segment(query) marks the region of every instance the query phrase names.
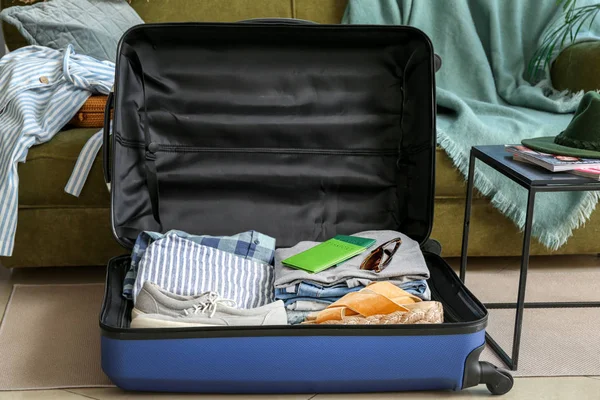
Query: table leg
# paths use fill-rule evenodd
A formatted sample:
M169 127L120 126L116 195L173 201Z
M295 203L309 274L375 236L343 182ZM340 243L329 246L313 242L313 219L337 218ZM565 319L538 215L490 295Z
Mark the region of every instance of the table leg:
M512 355L512 369L516 370L518 366L518 361L519 355L523 316L525 301L526 285L529 261L530 253L530 248L531 234L534 210L535 197L536 193L535 189L529 189L525 225L524 229L523 248L521 263L518 294L513 342Z
M472 202L474 179L474 169L476 160L473 151L471 151L470 156L469 165L468 180L466 198L466 204L465 209L462 244L461 255L460 275L460 279L464 284L465 280L467 260L468 239L470 222L470 218Z

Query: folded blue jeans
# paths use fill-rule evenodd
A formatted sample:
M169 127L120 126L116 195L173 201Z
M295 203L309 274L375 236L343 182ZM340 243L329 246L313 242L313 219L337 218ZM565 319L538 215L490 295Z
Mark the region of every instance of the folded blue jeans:
M301 282L301 283L282 288L275 288L275 298L278 300L283 300L286 306L300 300L308 301L317 299L321 302L328 303L332 303L338 300L346 294L358 291L365 287L361 285L351 288L344 284L338 284L331 286L324 286L310 282ZM430 300L430 296L426 280L416 280L403 283L398 287L425 300Z

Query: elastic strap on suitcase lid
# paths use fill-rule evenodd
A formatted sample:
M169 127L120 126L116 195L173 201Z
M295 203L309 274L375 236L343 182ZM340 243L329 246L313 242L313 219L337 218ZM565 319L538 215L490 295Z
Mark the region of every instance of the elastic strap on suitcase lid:
M110 151L109 144L111 124L110 121L110 116L112 112L114 99L114 93L112 89L107 98L105 109L104 117L103 140L103 144L104 148L103 153L103 168L105 183L109 184L111 183L110 164Z
M141 78L144 113L143 114L144 137L145 143L145 166L144 164L147 185L150 199L152 212L154 219L158 225L157 232L162 232L162 225L159 213L159 190L158 177L155 160L156 160L156 152L159 146L151 140L149 129L149 119L147 109L147 104L145 76L141 62L137 53L132 49L127 53L134 57L129 61L132 61L132 68L137 69ZM129 46L124 43L123 46Z

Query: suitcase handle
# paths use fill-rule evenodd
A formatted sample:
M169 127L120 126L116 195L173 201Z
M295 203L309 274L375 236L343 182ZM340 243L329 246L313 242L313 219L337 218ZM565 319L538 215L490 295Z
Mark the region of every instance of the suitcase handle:
M434 53L434 72L438 72L442 66L442 58L438 55Z
M297 25L315 25L319 24L313 21L291 18L255 18L253 19L249 19L238 21L240 23L251 23L272 24L276 24Z
M113 108L114 93L112 90L109 94L106 102L104 118L103 135L103 168L105 183L111 183L110 164L110 141L110 120L111 112Z

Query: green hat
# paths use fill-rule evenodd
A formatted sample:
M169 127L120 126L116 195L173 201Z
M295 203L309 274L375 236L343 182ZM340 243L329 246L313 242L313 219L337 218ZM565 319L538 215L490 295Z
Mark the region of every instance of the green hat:
M546 153L586 158L600 158L600 94L594 91L586 93L582 99L572 120L564 131L555 137L544 137L528 139L522 141L523 145L532 149Z

